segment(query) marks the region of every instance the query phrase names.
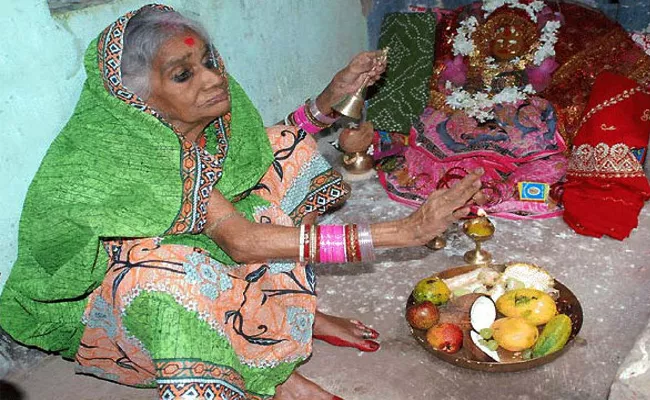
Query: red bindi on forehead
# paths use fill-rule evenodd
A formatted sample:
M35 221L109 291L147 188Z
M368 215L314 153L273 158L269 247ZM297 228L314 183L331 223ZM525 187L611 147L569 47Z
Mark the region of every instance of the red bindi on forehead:
M193 47L195 43L195 39L193 37L189 36L185 38L184 41L185 44L190 47Z

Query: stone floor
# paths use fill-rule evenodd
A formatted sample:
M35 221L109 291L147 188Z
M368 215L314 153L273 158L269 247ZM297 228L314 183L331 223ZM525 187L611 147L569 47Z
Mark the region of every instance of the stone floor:
M498 262L521 260L543 266L577 295L584 309L584 323L578 339L557 360L534 369L513 373L491 373L466 370L441 361L423 349L412 337L403 316L405 302L414 284L420 279L447 268L464 264L462 256L472 245L454 226L447 234L448 246L437 252L422 248L381 251L375 263L352 266L322 266L318 269L321 310L362 320L381 331L382 350L371 354L316 343L312 359L299 369L303 374L347 400L440 398L454 400L474 399L535 400L650 399L650 380L648 354L650 347L650 296L647 286L650 281L650 206L646 206L640 217L639 228L624 242L578 236L559 218L537 221L512 221L497 219L495 237L484 246ZM155 391L130 388L74 374L73 364L56 357L46 357L30 368L18 370L7 376L0 386L0 399L34 400L39 399L154 399ZM365 180L352 182L353 193L346 206L329 217L330 221L373 222L406 215L411 210L388 199L375 176Z

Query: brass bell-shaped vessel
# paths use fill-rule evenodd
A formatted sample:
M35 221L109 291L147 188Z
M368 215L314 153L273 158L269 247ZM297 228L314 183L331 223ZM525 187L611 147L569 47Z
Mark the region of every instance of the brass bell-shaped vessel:
M364 107L365 91L367 83L367 77L363 84L355 93L351 95L347 95L340 101L331 107L334 109L334 110L343 115L355 120L360 120L362 117L362 111Z
M363 113L363 109L365 105L365 94L369 79L367 75L362 84L355 93L342 97L344 98L332 106L332 109L343 115L355 120L361 120ZM389 48L387 47L382 50L382 54L378 61L384 62L387 58Z

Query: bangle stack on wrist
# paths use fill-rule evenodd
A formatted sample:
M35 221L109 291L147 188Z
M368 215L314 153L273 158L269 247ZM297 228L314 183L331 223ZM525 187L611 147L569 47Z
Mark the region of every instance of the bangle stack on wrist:
M299 261L303 262L307 261L311 263L349 263L365 261L372 261L375 259L374 250L370 228L368 225L360 225L353 224L349 225L301 225L300 230L300 240Z
M296 110L288 115L285 119L285 123L288 125L296 126L309 133L313 134L331 126L336 120L320 112L317 107L315 102L308 98L304 105L301 106Z
M315 100L308 99L306 103L309 105L309 110L312 116L318 121L329 126L330 126L337 121L337 118L334 118L322 113L318 108Z

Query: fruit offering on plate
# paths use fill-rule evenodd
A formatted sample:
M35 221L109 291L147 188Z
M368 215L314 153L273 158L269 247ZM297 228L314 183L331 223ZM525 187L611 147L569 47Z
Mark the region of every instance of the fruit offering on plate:
M450 354L463 350L467 358L485 362L510 363L546 356L562 349L568 341L572 331L572 321L567 315L559 313L555 300L558 294L553 277L546 270L531 264L518 262L506 264L502 273L489 266L478 267L466 273L447 279L431 276L418 282L412 292L413 302L406 309L406 319L414 330L426 331L426 340L433 349Z

